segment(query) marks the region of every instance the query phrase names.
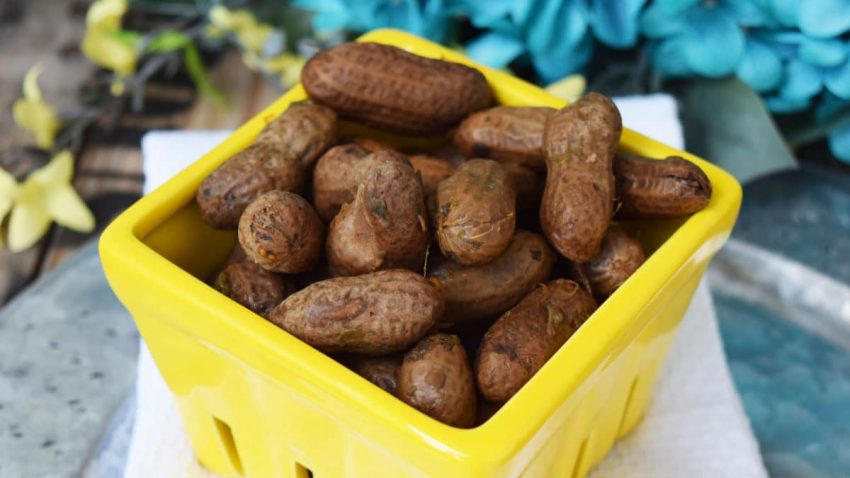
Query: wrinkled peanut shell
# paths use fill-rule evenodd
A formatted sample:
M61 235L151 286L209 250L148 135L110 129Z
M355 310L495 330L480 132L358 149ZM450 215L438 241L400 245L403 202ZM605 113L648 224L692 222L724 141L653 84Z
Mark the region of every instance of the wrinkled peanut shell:
M516 220L516 188L513 180L499 163L491 160L474 159L466 162L459 167L452 176L439 183L437 193L436 238L443 255L463 265L484 264L498 257L508 246L513 238Z
M541 235L523 231L517 231L512 242L503 254L487 264L472 266L465 266L446 260L434 267L430 274L433 282L437 284L446 304L446 314L440 324L453 325L468 323L496 317L515 305L536 286L549 278L555 261L555 254Z
M598 252L613 213L613 203L615 188L612 165L622 129L621 118L616 106L610 99L600 94L591 93L551 116L546 126L544 136L544 149L547 165L547 178L540 210L541 225L550 243L565 257L575 262L582 263L592 259Z
M621 203L617 214L623 216L671 216L691 214L702 209L710 202L712 191L710 180L696 164L677 156L671 156L661 160L654 160L627 153L618 153L613 164L617 187L617 194Z
M309 203L297 194L283 191L270 191L259 197L248 206L239 221L238 234L239 242L247 255L253 262L270 271L291 274L307 271L314 267L320 258L324 242L324 226L316 212Z
M476 391L472 372L466 352L457 336L444 334L436 334L423 339L405 355L399 374L398 388L396 394L400 399L428 415L446 424L458 427L472 427L476 417Z
M645 261L645 255L641 243L617 225L611 225L603 241L600 253L590 261L583 265L595 296L603 298L609 296Z
M591 295L574 282L566 279L558 279L542 285L527 295L520 303L500 317L485 334L478 351L475 370L479 389L486 399L495 402L504 402L511 398L544 364L596 309L596 303Z
M492 93L483 75L475 69L456 63L426 58L409 53L399 48L375 43L345 43L316 54L304 66L301 76L301 81L307 93L314 101L328 106L344 117L390 131L413 135L435 135L445 132L471 113L488 107L492 102Z
M359 186L352 202L343 206L331 223L328 231L327 256L331 269L335 275L358 275L385 269L402 268L417 271L422 269L428 244L428 219L420 178L409 163L401 161L385 161L366 172L364 180Z
M525 107L498 106L472 114L461 123L455 132L454 141L462 153L469 158L486 158L515 163L543 173L546 169L542 145L545 123L557 111L548 107Z
M279 275L264 269L248 260L244 260L228 265L216 278L214 286L218 291L258 314L263 315L267 313L285 299L288 294L292 292L293 287Z
M387 356L354 356L345 362L348 367L356 373L379 387L390 394L395 394L397 387L399 372L401 367L402 359L401 355L389 355Z
M268 319L310 345L325 352L352 352L373 355L383 355L405 350L426 334L443 314L444 310L443 300L432 284L420 275L406 270L388 270L357 276L332 278L312 284L290 296L268 314Z

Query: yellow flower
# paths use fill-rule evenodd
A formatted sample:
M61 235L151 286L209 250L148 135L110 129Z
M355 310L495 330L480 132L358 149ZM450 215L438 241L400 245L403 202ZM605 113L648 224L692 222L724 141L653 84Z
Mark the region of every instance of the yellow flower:
M560 98L571 102L575 101L582 96L586 87L586 81L583 75L578 74L568 76L549 85L544 89L549 93Z
M19 99L14 103L13 110L14 120L20 127L29 131L35 136L37 146L44 149L52 148L56 134L61 129L61 124L54 109L43 100L42 94L37 82L41 69L41 65L34 65L27 73L24 79L23 88L24 97Z
M244 51L241 56L243 63L251 70L257 71L262 70L263 66L263 60L260 56L255 53L248 51Z
M89 9L86 16L87 28L81 46L82 52L94 63L102 67L112 70L120 75L131 75L135 70L139 55L136 46L138 42L138 35L132 32L127 32L121 29L121 17L126 13L128 5L126 0L96 0Z
M12 209L8 231L9 249L14 252L22 251L32 246L44 235L52 221L71 229L82 232L91 232L95 225L94 216L79 196L70 183L73 175L73 157L69 151L65 150L53 157L48 164L32 172L20 186L11 189L6 178L0 181L0 197L12 199Z
M271 75L279 76L282 86L289 87L299 82L301 71L306 61L304 57L293 53L285 52L275 57L265 59L254 53L246 50L242 55L242 61L249 69L262 72Z
M117 97L122 95L126 90L126 85L124 81L119 78L115 78L110 85L110 91L111 95Z
M17 195L18 187L17 183L12 175L0 167L0 224L3 221L11 209L14 201Z
M306 62L306 58L297 54L286 52L276 57L266 60L263 65L263 69L269 73L280 75L282 85L288 87L299 82L302 68Z
M274 30L270 25L259 22L248 10L231 10L218 4L210 10L209 15L211 25L207 32L211 37L220 37L227 33L234 33L242 48L254 53L259 53Z
M113 28L120 28L121 19L128 9L128 2L125 0L96 0L90 7L87 12L86 19L87 26L107 26Z

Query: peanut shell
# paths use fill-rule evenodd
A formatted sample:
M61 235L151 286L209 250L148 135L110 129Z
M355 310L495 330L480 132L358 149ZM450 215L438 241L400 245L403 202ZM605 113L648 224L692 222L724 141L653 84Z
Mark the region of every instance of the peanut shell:
M314 283L291 295L269 313L268 319L310 345L325 352L351 352L372 355L384 355L405 350L425 335L443 314L444 306L441 296L431 283L420 275L406 270L386 270L358 276L333 278Z
M301 81L309 96L315 101L328 106L344 117L386 130L411 135L434 135L443 133L471 113L488 107L492 102L492 93L483 75L475 69L456 63L422 57L392 46L374 43L346 43L315 54L302 69Z

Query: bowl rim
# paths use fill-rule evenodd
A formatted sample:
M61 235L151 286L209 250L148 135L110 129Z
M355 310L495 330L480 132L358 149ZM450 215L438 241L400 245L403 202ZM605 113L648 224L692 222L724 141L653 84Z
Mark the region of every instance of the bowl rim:
M715 253L731 233L730 216L734 219L741 201L741 187L731 175L703 159L665 145L625 128L620 141L621 149L653 157L679 155L699 165L713 183L712 199L706 208L690 216L647 260L622 287L606 300L578 331L560 348L521 390L487 421L475 428L461 429L438 422L381 390L334 360L216 291L155 251L143 241L145 237L167 219L192 202L198 185L216 166L240 150L269 122L293 102L307 97L299 84L239 128L219 145L119 215L102 234L99 245L101 256L112 262L121 262L123 269L165 281L209 315L205 320L216 320L246 341L253 343L267 357L287 365L280 370L288 375L296 370L339 398L348 399L372 421L377 421L461 462L473 456L491 463L505 464L524 448L557 409L580 387L589 386L601 362L619 340L635 326L642 310L686 262ZM475 63L459 53L402 31L381 28L363 35L357 41L394 45L423 56L439 58L472 66L485 75L499 103L562 107L567 103L547 93L538 87L505 73ZM194 335L197 325L190 319L184 326ZM227 349L229 344L216 343L216 347ZM347 424L356 426L355 419Z

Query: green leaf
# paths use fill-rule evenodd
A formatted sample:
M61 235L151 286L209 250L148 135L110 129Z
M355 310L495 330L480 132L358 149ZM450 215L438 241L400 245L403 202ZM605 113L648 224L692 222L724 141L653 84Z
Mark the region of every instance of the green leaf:
M151 53L160 53L169 52L184 48L192 42L191 38L184 33L177 31L165 31L156 35L147 45L146 52Z
M735 77L718 80L698 80L688 83L680 94L681 115L686 138L686 144L689 151L714 163L731 173L743 184L765 175L783 170L796 168L797 163L762 100L751 88Z
M117 29L111 29L106 33L121 43L131 48L135 49L139 42L143 38L141 34L137 32L129 30Z
M206 74L203 63L197 48L192 42L184 48L184 56L186 68L196 87L200 93L208 97L217 105L222 107L227 106L228 102L221 92L213 85Z

